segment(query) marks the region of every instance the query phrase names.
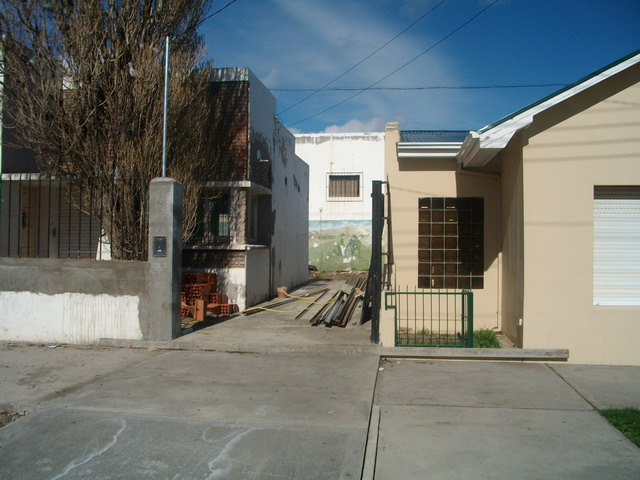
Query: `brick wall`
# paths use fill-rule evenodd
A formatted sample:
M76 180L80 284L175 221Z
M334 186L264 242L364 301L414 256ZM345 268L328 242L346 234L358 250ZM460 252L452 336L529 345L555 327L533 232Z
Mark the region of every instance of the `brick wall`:
M187 269L191 268L195 269L206 268L244 268L246 264L244 251L214 250L194 250L184 249L182 267Z
M219 165L217 177L208 180L239 181L248 180L248 170L249 148L248 138L249 112L248 99L249 87L248 82L212 82L209 89L209 99L211 107L209 122L211 126L209 142L209 149L212 160L217 161Z

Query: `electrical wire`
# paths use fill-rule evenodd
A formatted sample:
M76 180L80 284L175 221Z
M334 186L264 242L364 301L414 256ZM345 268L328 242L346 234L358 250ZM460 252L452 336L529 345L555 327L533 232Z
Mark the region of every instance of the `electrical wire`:
M273 88L269 91L276 92L306 92L313 91L317 93L320 91L362 91L366 90L383 91L404 91L427 90L436 90L440 89L459 90L484 89L505 89L528 88L564 87L570 84L562 83L550 83L546 84L505 85L468 86L433 86L411 87L374 87L370 88L364 87L339 87L319 89L313 88Z
M371 89L383 81L395 74L427 53L437 46L445 41L488 10L496 4L500 0L494 0L493 2L465 22L454 30L422 52L393 71L372 84L339 102L317 113L291 124L286 126L291 127L307 121L318 116L351 100L366 91Z
M341 74L330 81L318 89L316 89L310 94L277 114L280 115L288 111L312 97L318 93L324 90L329 86L350 72L370 58L406 32L434 11L447 0L442 0L427 12L413 22L403 30L381 46Z
M198 26L199 26L207 20L220 13L238 0L231 0L231 1L227 3L227 4L211 14L205 17L198 22Z

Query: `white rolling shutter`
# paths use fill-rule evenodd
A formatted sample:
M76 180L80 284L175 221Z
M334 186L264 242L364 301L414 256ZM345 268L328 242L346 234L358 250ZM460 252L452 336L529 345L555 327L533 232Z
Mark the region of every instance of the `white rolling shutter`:
M594 189L594 256L593 299L594 305L627 306L640 306L640 187L636 186L601 187L597 186Z

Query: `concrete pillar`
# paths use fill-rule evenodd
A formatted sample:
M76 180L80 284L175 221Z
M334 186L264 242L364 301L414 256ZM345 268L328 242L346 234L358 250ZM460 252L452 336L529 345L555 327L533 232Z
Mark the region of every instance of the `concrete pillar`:
M183 186L175 180L170 178L156 178L151 181L150 187L149 228L149 283L150 321L148 339L153 340L170 340L180 335L180 299L182 248L181 242Z

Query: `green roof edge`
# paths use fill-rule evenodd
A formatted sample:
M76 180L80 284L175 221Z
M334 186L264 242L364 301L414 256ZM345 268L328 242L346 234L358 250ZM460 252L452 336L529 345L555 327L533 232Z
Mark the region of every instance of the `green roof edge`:
M505 122L530 109L564 92L569 90L614 67L639 54L640 54L640 49L639 49L617 60L582 78L575 82L564 87L559 90L512 113L502 118L497 121L478 130L478 133L483 133Z

